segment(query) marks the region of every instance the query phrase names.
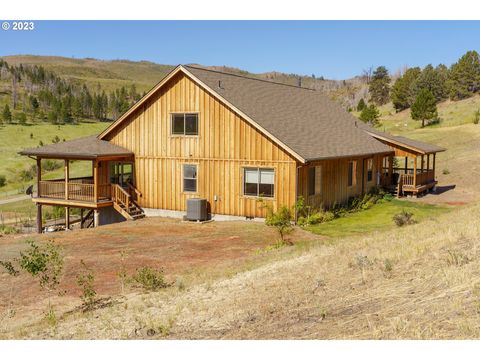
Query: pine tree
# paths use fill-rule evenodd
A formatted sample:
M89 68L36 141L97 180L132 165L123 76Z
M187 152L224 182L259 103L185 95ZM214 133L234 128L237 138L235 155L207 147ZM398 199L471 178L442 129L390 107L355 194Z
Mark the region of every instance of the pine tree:
M371 106L365 106L360 115L360 120L373 126L375 126L379 125L380 112L374 104L369 105Z
M397 112L409 108L414 100L414 86L421 72L419 67L407 69L401 77L396 80L392 88L391 93L391 99L395 109Z
M366 106L366 104L363 98L361 98L358 103L357 106L357 111L361 112Z
M428 89L433 95L436 99L437 103L447 97L445 78L441 72L441 70L438 70L430 64L423 69L421 73L418 77L414 85L415 89L415 94L418 94L421 89Z
M12 115L9 107L8 104L6 104L3 111L2 116L3 122L7 123L7 124L11 123L12 119Z
M450 93L450 98L453 100L463 99L471 96L480 90L480 55L475 51L469 51L461 57L457 63L453 64L450 70L449 75L448 85Z
M375 104L380 105L386 104L389 100L389 94L390 90L389 85L391 80L389 76L388 71L385 66L379 66L374 72L371 80L369 86L369 90L371 99Z
M422 89L418 93L414 103L412 104L411 109L411 116L413 120L422 120L422 127L426 126L425 125L425 121L434 119L438 116L436 104L436 100L433 94L427 89Z

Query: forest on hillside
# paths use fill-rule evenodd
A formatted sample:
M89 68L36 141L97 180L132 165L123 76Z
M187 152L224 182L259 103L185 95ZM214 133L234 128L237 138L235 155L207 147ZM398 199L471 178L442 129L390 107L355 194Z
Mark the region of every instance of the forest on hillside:
M0 94L5 96L0 119L0 123L11 123L26 124L28 120L33 123L47 121L53 124L66 124L88 119L100 121L108 121L115 120L133 104L141 98L142 94L138 93L134 83L128 88L124 86L108 93L98 84L94 90L90 89L84 84L63 78L39 65L10 65L4 60L0 58L0 84L4 90Z
M443 64L434 67L430 64L422 68L418 67L406 68L393 83L389 73L385 66L379 66L374 70L369 78L369 93L367 99L361 98L355 109L360 112L360 119L373 125L378 125L380 114L376 106L384 105L391 101L396 112L410 109L412 119L422 121L422 127L428 124L437 123L441 120L438 116L436 105L440 102L447 99L454 101L468 98L480 92L480 57L477 51L468 51L453 64L449 67ZM480 111L477 110L476 121L480 120Z

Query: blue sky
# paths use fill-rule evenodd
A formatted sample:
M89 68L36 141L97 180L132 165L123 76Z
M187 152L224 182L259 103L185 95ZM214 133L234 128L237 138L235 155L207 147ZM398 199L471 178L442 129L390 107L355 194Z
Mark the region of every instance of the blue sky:
M429 63L444 63L448 65L454 62L468 50L479 50L480 21L239 21L40 21L36 21L34 31L0 30L0 55L28 54L43 55L53 55L82 58L145 60L165 64L196 63L207 65L224 65L237 67L253 72L278 71L338 79L348 78L360 74L362 70L371 66L386 65L392 72L405 65L412 66L423 66Z

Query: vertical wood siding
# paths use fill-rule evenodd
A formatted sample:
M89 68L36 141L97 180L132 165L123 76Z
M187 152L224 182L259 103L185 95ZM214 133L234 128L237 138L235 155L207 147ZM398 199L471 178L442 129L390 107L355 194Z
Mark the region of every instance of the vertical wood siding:
M275 168L275 196L271 203L275 209L280 205L294 206L296 187L296 161L290 155L206 91L183 74L178 74L127 119L123 123L120 127L109 135L108 139L115 144L131 150L135 155L135 171L136 185L143 195L139 200L141 207L185 211L187 197L205 197L211 205L211 213L244 216L261 217L265 216L265 210L260 208L257 199L243 196L243 167L249 166ZM199 136L172 136L170 114L175 112L199 112ZM197 193L183 193L182 164L196 164L198 173L197 179Z
M381 167L383 155L374 155L376 156L364 157L347 158L328 160L316 161L303 166L299 170L299 195L303 196L308 204L319 207L322 206L329 208L335 204L339 204L347 202L349 198L361 195L376 186L377 178L377 171L381 171ZM321 166L322 176L322 180L321 193L308 196L308 169L315 166ZM348 186L348 163L351 161L356 161L356 166L354 166L354 177L352 186ZM373 172L372 181L367 181L367 158L373 158ZM362 164L364 167L363 178L362 182ZM362 183L364 187L362 193Z

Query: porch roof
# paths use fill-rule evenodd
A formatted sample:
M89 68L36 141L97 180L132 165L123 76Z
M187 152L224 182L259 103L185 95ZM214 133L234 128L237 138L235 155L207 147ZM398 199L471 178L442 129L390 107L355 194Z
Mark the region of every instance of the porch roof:
M421 155L433 154L434 153L446 151L446 149L435 145L404 137L392 135L384 132L380 132L372 129L368 129L367 131L370 135L379 140L393 147L401 146Z
M94 159L106 157L129 157L134 155L132 152L124 148L113 144L108 141L98 139L95 135L43 146L41 147L26 149L18 153L21 155L49 158L87 159Z

